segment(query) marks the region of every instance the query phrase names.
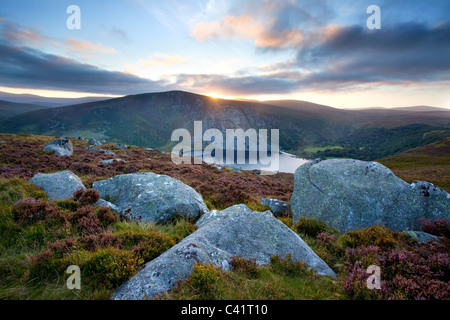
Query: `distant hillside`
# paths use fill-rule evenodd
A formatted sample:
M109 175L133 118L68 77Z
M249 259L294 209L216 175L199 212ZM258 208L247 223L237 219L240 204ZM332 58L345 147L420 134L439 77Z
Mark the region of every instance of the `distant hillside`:
M399 154L378 160L377 161L390 168L396 175L409 182L412 182L416 180L423 180L431 182L450 192L450 138L446 138L446 139L424 146L408 150Z
M17 103L0 100L0 119L1 119L33 111L43 109L47 107L37 105L29 104Z
M28 94L13 94L4 92L0 92L0 99L11 102L19 103L34 104L43 106L48 107L55 107L72 105L76 104L85 103L104 100L109 99L108 97L94 97L72 98L59 98L45 97L36 95Z
M91 137L155 148L168 151L175 143L170 141L172 132L179 128L187 128L192 134L194 121L203 121L203 129L216 128L225 133L225 129L280 129L280 148L284 151L310 157L316 154L305 153L304 148L311 147L338 146L339 156L368 160L379 158L442 139L450 135L450 113L390 111L347 111L300 101L270 101L271 104L248 101L223 100L181 91L166 92L135 95L102 101L35 111L1 120L0 125L0 132L11 133L28 133L55 136L82 137Z

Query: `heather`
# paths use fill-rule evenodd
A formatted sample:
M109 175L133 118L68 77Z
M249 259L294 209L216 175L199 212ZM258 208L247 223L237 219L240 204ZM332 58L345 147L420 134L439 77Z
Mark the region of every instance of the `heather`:
M45 144L52 141L52 137L0 135L0 163L0 299L109 299L116 288L141 270L145 263L154 259L197 230L195 222L178 217L164 224L143 223L127 220L108 208L95 205L101 194L91 188L94 181L132 172L147 171L169 175L191 186L201 193L210 209L221 209L244 202L253 210L265 211L259 200L266 197L289 201L293 187L293 177L287 173L261 177L253 172L236 172L225 168L221 170L206 164L199 166L176 166L171 162L170 155L154 150L132 146L128 150L116 149L113 144L103 144L102 148L115 152L116 156L85 150L87 143L73 139L74 153L72 157L59 157L42 151ZM210 265L196 264L190 277L159 299L438 299L449 299L450 286L449 233L449 219L420 219L421 230L439 237L430 243L418 243L406 234L378 226L340 233L322 221L302 216L294 226L292 217L277 218L299 235L336 273L339 277L319 276L300 261L294 261L289 257L274 256L268 265L257 265L255 260L235 256L229 262L231 270L225 271ZM51 202L40 188L25 182L37 172L48 173L70 169L81 178L87 189L74 192L72 199ZM80 290L68 290L65 284L67 267L74 264L80 266L83 286ZM381 268L381 290L369 290L365 284L369 275L365 272L371 264ZM119 157L127 161L100 165L100 161Z
M121 174L150 171L159 174L164 174L181 181L192 187L202 195L210 209L224 209L237 203L247 203L255 209L261 207L260 198L274 198L289 202L293 189L293 175L281 173L271 176L257 176L254 172L242 171L238 172L224 168L220 170L211 165L175 165L171 160L171 155L157 150L149 150L142 147L132 146L127 150L115 148L113 143L102 144L102 149L114 152L115 156L96 151L86 150L87 142L71 139L74 149L73 155L60 157L42 151L45 145L51 142L53 138L40 136L18 136L5 134L0 137L6 143L0 144L0 175L5 178L19 178L25 180L32 178L37 172L46 173L69 170L81 178L85 186L91 186L94 181L105 179ZM121 162L115 161L109 164L98 164L103 160L115 159L120 158L127 162Z
M139 271L144 263L153 259L196 230L196 226L190 222L179 218L162 225L156 225L152 223L140 224L122 219L107 207L98 207L92 204L98 196L93 189L76 191L72 200L52 202L45 201L42 193L35 187L11 178L11 185L17 193L11 192L11 187L6 188L8 180L2 181L1 197L6 200L0 205L0 279L0 299L108 299L116 288ZM64 286L67 279L66 269L68 265L78 265L82 271L83 286L81 290L70 291Z

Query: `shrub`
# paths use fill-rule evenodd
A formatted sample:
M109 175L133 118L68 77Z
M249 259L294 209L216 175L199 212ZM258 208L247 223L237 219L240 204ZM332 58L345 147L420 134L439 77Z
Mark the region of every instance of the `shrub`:
M120 220L117 214L113 213L110 208L103 206L102 206L98 208L98 210L97 215L100 221L102 222L103 226L107 226L119 221Z
M78 225L80 232L88 234L96 234L101 232L101 229L102 225L100 221L97 217L94 212L90 212L85 216L84 216L78 221Z
M71 238L67 238L63 240L56 240L55 242L51 242L47 243L47 248L54 254L60 254L62 255L70 252L74 249L75 245L75 240Z
M441 218L435 219L427 219L421 218L423 219L419 219L419 221L421 225L421 229L422 231L433 235L446 237L446 238L450 239L450 219Z
M284 259L279 256L271 256L271 270L275 273L291 277L295 277L300 276L311 274L308 269L307 265L301 261L293 261L290 253Z
M116 288L133 276L137 271L139 267L144 261L131 252L114 248L98 249L93 255L89 257L87 261L80 266L83 276L90 279L98 286L110 289Z
M397 232L381 226L376 225L359 230L353 231L348 231L338 239L337 244L338 247L343 250L348 247L351 248L355 248L365 246L376 246L383 250L400 247L404 244L410 242L410 237L406 234Z
M95 204L100 198L100 194L94 189L89 189L85 190L81 188L82 189L76 190L73 194L73 200L79 202L82 206L91 205Z
M150 261L152 260L175 245L175 241L169 236L167 234L152 230L148 231L132 231L128 230L116 234L117 239L121 240L122 247L127 248L132 248L133 252L140 258L144 261Z
M80 239L79 240L80 243L83 244L86 249L90 251L94 251L99 248L103 248L112 247L119 249L121 245L121 241L118 239L112 234L100 234L98 235L87 235Z
M192 287L196 294L200 295L200 299L212 299L215 285L219 282L222 276L221 270L217 267L212 265L196 262L193 266L193 271L190 277L186 280L186 284Z
M14 218L17 223L21 225L29 225L46 219L47 216L54 215L59 213L59 207L53 204L50 204L39 199L37 200L33 198L27 198L14 203Z
M69 200L61 200L56 202L56 205L60 207L62 209L68 210L72 212L77 210L79 208L80 204L77 202L73 200Z
M357 299L365 299L369 298L384 299L412 299L416 300L431 299L450 299L450 260L447 247L430 243L412 246L407 244L404 248L394 249L388 249L384 251L374 247L360 248L358 254L360 260L353 262L351 261L347 263L347 278L345 284L345 289L350 297ZM366 280L368 276L365 269L372 264L378 265L381 270L381 290L369 290L366 286ZM353 253L353 261L358 258Z
M256 258L251 259L247 259L236 256L233 256L229 263L230 263L231 269L232 271L237 272L238 272L245 275L250 278L256 278L258 277L260 273L256 262Z
M328 226L325 222L309 217L300 217L299 221L294 225L293 230L296 232L300 234L301 233L305 234L309 236L315 237L319 234L324 232L332 234L336 234L339 232L338 231Z

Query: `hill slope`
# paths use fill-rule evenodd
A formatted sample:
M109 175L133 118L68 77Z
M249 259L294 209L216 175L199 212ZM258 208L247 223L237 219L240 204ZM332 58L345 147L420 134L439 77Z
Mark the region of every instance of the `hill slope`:
M6 101L0 100L0 119L2 119L13 116L25 113L42 109L45 109L46 107L38 105L31 104L17 103Z
M442 139L450 135L450 113L390 111L372 112L342 110L299 101L271 101L280 105L242 101L225 100L179 91L135 95L96 102L36 111L13 117L0 121L0 132L13 133L27 133L47 135L75 137L79 136L99 138L136 145L147 146L169 151L175 143L170 141L172 132L179 128L186 128L193 134L193 121L203 121L203 129L216 128L225 133L225 129L280 129L280 148L288 152L304 155L303 150L309 146L319 146L338 145L343 147L340 156L371 160ZM392 147L392 141L402 141Z
M450 192L450 138L446 138L446 139L424 146L408 150L399 154L378 160L379 162L388 167L398 176L408 182L412 182L416 180L421 180L428 181Z

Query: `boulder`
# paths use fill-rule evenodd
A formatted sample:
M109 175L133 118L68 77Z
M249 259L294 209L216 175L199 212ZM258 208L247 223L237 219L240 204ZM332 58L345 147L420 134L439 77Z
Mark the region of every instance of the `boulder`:
M116 159L103 160L98 163L99 165L110 164L116 161L117 162L122 162L126 163L126 161L122 159L118 158Z
M300 166L296 171L294 177L294 189L291 201L291 207L294 225L299 221L300 216L313 217L323 221L342 232L359 229L375 225L382 225L396 231L417 230L420 226L418 218L449 218L450 212L450 195L442 189L427 182L415 182L411 185L394 175L392 171L379 163L347 159L334 159L324 161L317 159Z
M113 204L105 200L101 199L100 199L94 204L99 207L102 206L106 207L114 211L119 212L121 211Z
M283 216L287 216L291 215L291 212L289 203L279 200L267 198L263 198L262 200L261 198L261 204L270 208L271 212L277 217Z
M95 145L99 146L97 145L101 145L103 144L99 141L95 139L91 138L88 140L88 144L91 145Z
M417 240L419 244L420 243L424 243L432 241L439 240L439 237L420 231L409 231L407 232L410 237Z
M71 141L67 139L56 139L51 142L51 143L46 145L43 150L45 152L55 152L53 153L59 156L71 156L73 153L73 146Z
M70 171L65 170L67 171L63 171L50 174L46 174L38 173L27 182L37 186L41 187L41 189L47 193L49 200L53 201L66 200L72 198L73 192L80 189L86 189L83 184L79 177L74 174Z
M117 143L113 146L116 148L120 149L124 149L124 150L128 149L128 145L119 143Z
M123 175L119 175L107 180L99 181L94 182L93 186L101 195L102 199L109 201L118 207L121 212L127 212L129 217L144 222L152 221L156 223L167 221L178 215L190 218L196 218L208 211L201 195L192 188L182 182L165 175L160 175L149 172L145 173L136 173Z
M192 267L197 262L214 265L226 270L229 269L229 260L236 255L249 259L256 259L257 264L268 264L271 257L276 255L285 258L289 253L294 261L301 260L308 264L309 268L314 268L318 274L336 277L335 273L314 252L298 235L268 212L254 212L243 205L227 208L214 218L203 224L198 230L164 253L157 258L147 263L145 268L118 288L112 296L113 300L128 300L151 299L165 292L177 284L179 280L184 280L192 274Z
M90 146L86 147L86 150L94 151L103 152L106 154L113 155L115 155L115 153L107 150L102 149L93 145L88 145Z

